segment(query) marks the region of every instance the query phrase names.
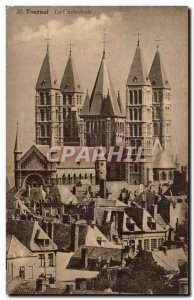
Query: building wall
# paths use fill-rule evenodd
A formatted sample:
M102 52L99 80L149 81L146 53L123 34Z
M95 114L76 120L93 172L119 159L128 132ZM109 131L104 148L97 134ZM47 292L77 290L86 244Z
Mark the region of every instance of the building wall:
M6 272L7 278L7 282L11 281L12 280L17 277L21 277L23 273L24 275L24 279L29 280L34 280L38 278L38 257L28 257L24 258L21 258L7 259L7 263L6 261L7 267ZM24 271L24 274L23 272L21 269L25 270Z

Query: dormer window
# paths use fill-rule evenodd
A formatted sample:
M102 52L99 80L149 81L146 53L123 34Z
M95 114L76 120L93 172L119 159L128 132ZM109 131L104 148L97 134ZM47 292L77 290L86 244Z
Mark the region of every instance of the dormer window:
M153 80L152 83L152 85L155 85L156 84L156 80Z
M42 87L43 86L47 83L46 82L44 79L41 83Z
M137 83L137 78L136 75L133 79L134 82Z
M66 90L68 88L68 84L66 84L65 87Z
M57 80L54 80L54 86L57 82Z
M80 85L78 83L78 88L80 88Z
M166 86L168 83L167 79L165 82Z

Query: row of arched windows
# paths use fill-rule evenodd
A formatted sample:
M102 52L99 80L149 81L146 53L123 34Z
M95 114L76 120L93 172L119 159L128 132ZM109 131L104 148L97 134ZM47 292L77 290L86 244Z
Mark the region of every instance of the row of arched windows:
M161 110L160 106L153 106L152 115L153 119L161 119Z
M40 109L40 120L43 121L50 121L51 119L50 109Z
M50 96L49 92L43 93L45 92L40 92L39 105L51 105L51 94ZM57 91L55 94L55 105L60 105L60 95Z
M131 90L129 91L130 105L139 105L137 104L141 105L142 103L142 90Z
M133 120L141 121L142 119L142 109L140 108L130 108L129 111L130 118L131 122Z
M130 136L142 136L142 129L141 124L130 124L129 127L130 132Z
M77 94L76 97L72 97L72 95L65 95L64 93L63 98L63 105L67 106L70 105L68 106L74 105L72 106L77 105L81 106L82 104L82 95Z

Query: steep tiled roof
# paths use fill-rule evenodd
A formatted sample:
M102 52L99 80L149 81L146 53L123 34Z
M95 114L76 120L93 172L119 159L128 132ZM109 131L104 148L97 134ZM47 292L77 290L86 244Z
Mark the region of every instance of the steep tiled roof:
M112 82L109 71L104 52L103 55L99 70L97 76L91 97L90 99L89 112L90 115L103 115L108 117L115 116L122 116L122 112L118 103L117 99ZM85 108L83 112L82 110L82 115L84 115Z
M16 196L17 191L16 187L13 187L13 188L9 190L6 194L6 208L9 209L13 209L15 208L14 203L15 200L16 202L15 194Z
M81 110L81 115L88 115L89 114L90 102L90 98L88 92L87 92L83 106Z
M169 82L167 77L165 69L163 65L162 58L161 60L161 55L158 49L157 50L155 54L154 58L150 71L149 76L152 86L158 88L170 88Z
M20 242L19 241L14 235L8 235L6 238L6 257L9 259L14 258L31 257L36 256L28 249Z
M153 167L155 168L162 169L173 169L177 168L175 166L166 152L167 151L163 151L159 153L156 157L153 163Z
M64 92L69 93L69 92L74 93L83 93L83 91L78 75L73 59L71 54L70 53L67 63L63 76L60 87L61 92L64 93Z
M92 247L87 247L88 249L88 259L95 260L96 260L101 256L105 261L107 258L108 257L112 257L110 258L114 261L120 262L122 259L122 249L116 248L112 248L98 247L94 247L90 246ZM72 257L73 258L81 258L81 246L74 254Z
M49 49L49 47L47 47L47 51L43 62L41 68L39 75L38 80L36 84L36 88L37 90L41 89L59 89L59 87L55 72L50 56Z
M145 64L143 56L139 43L138 44L135 53L132 63L129 73L127 81L127 85L138 85L136 86L143 85L150 85L150 82L147 70Z
M75 204L77 203L77 199L75 195L73 195L71 191L70 192L68 188L66 187L68 186L61 185L57 185L57 188L60 196L60 200L61 200L63 204L71 204L69 203Z
M161 266L165 269L172 272L179 272L179 261L182 261L187 262L187 257L185 252L183 248L178 248L174 249L166 249L165 253L163 250L154 250L152 253L153 259Z
M6 225L7 235L13 235L26 247L32 251L42 251L43 249L44 248L36 243L36 238L45 239L49 241L48 245L45 245L44 250L47 251L57 250L57 247L51 240L48 236L42 229L36 221L18 220L9 220Z

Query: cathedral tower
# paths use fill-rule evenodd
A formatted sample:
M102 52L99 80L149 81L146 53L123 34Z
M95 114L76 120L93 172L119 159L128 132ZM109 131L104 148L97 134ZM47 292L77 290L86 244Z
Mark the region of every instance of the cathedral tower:
M149 77L152 85L153 93L153 134L154 138L158 137L163 148L165 150L171 155L171 106L170 91L170 87L168 79L162 61L161 56L158 45L157 48L152 65L150 71Z
M108 67L104 50L101 62L97 76L92 93L91 97L87 96L86 97L83 107L81 111L81 118L83 118L85 123L85 130L84 134L85 140L85 144L88 146L111 146L120 145L124 144L124 122L125 118L120 98L120 95L116 96L115 92L110 75Z
M63 131L62 108L62 99L58 83L53 66L51 60L50 56L49 45L47 45L47 49L45 57L43 62L41 68L36 86L36 106L35 110L36 124L36 144L57 145L63 145Z
M145 162L132 162L128 164L127 171L127 181L131 184L141 184L139 183L147 184L151 181L153 176L152 163L152 148L153 144L152 129L152 90L146 67L144 61L142 52L140 46L139 39L130 70L126 85L126 145L128 146L135 147L137 153L138 148L142 147L143 154Z
M70 42L70 51L68 60L65 69L61 83L60 88L63 98L63 113L64 135L64 145L72 145L79 146L80 144L79 121L80 123L80 111L83 105L83 91L78 75L72 55L71 46L72 45Z

